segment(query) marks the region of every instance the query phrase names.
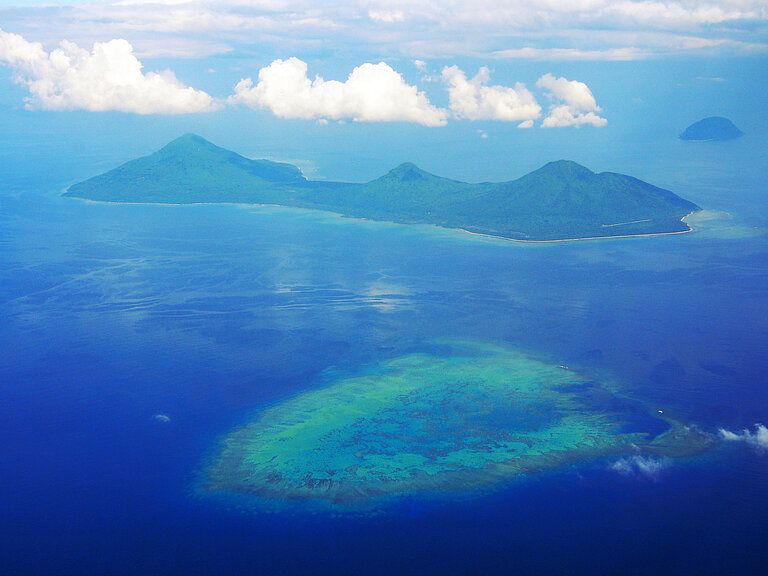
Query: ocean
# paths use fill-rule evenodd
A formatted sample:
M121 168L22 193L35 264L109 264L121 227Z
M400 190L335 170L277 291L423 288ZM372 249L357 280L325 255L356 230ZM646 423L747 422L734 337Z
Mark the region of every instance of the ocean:
M4 183L0 195L0 562L4 574L688 574L761 574L768 565L768 452L753 441L723 441L721 428L737 434L768 422L768 243L764 175L739 142L697 149L695 155L674 141L638 176L668 187L708 209L730 212L684 235L546 244L525 244L482 238L451 230L356 220L319 212L271 207L110 205L61 198L62 188L127 159L115 149L113 164L64 148L47 171L25 157L26 146L3 148ZM440 337L500 343L594 376L618 381L627 395L713 436L712 449L694 457L659 461L653 468L617 466L617 457L581 462L508 480L488 492L457 499L405 498L373 514L324 513L298 507L261 512L200 493L199 482L222 437L270 406L381 361L418 351ZM618 163L629 168L642 162L635 156Z

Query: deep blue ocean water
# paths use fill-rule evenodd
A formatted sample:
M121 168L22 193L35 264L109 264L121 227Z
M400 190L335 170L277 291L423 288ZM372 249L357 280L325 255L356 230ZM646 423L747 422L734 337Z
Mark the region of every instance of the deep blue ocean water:
M761 574L768 565L768 453L742 442L720 442L704 456L668 463L655 475L618 473L610 460L583 463L513 481L486 495L450 502L411 498L373 516L247 512L197 494L194 483L220 437L268 406L332 378L426 346L434 338L457 337L502 342L553 362L621 382L629 395L716 435L720 426L737 432L768 421L768 235L729 239L701 233L664 237L536 245L488 240L436 228L357 221L311 211L227 206L137 206L93 204L60 198L61 188L106 167L68 151L44 171L22 151L5 153L0 212L0 567L7 574ZM705 207L731 211L744 226L766 225L764 171L738 147L697 149L695 158L675 144L644 172Z

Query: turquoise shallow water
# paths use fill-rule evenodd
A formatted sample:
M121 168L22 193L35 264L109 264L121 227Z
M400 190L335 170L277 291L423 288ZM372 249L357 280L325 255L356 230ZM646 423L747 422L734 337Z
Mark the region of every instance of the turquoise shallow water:
M198 497L194 489L200 468L220 438L261 410L389 359L416 353L446 353L434 340L447 337L500 342L556 365L563 364L599 382L615 381L635 399L716 435L720 426L736 432L768 420L768 241L765 236L731 238L713 234L532 246L472 238L456 232L349 220L316 213L274 208L126 206L87 204L57 197L76 169L62 159L56 172L44 173L14 155L0 200L0 354L2 517L1 562L11 573L162 574L434 573L546 573L601 574L757 573L766 563L768 456L745 442L723 443L704 457L689 461L654 460L650 467L627 455L626 467L606 458L529 476L480 497L444 502L407 498L385 514L346 518L292 511L262 516ZM694 170L688 184L696 202L729 209L749 225L764 225L759 212L744 210L764 194L753 170L745 169L725 188L724 157L707 180ZM669 172L664 177L683 186L681 174Z
M359 374L343 377L259 411L250 422L225 436L202 472L200 495L237 496L242 502L252 496L256 512L266 499L271 510L296 501L310 505L321 501L341 514L360 509L387 513L393 501L407 497L450 499L459 494L471 498L527 475L608 457L630 457L656 463L665 458L697 455L713 446L713 438L679 421L667 420L641 403L622 396L614 381L609 388L592 381L577 385L584 377L561 365L548 364L512 348L488 342L442 339L440 343L449 353L438 356L420 352L385 360Z

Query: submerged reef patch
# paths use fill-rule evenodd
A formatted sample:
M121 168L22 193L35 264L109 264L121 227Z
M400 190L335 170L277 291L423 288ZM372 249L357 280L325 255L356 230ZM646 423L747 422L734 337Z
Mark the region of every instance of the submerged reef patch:
M352 505L415 493L469 490L489 486L524 473L557 467L565 463L648 449L650 453L687 453L697 442L680 433L680 427L635 403L631 415L627 411L630 401L619 398L604 387L563 366L545 363L515 349L488 343L440 341L441 354L415 353L384 361L362 374L341 378L320 389L310 390L262 411L254 421L226 435L205 474L205 491L245 494L276 501L310 500ZM665 437L674 431L674 440Z

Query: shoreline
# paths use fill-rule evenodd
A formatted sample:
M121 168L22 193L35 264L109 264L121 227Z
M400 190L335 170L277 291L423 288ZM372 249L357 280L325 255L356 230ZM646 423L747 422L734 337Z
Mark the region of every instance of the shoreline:
M518 239L501 236L470 231L462 228L456 229L468 234L513 242L528 243L553 243L611 239L620 238L633 238L674 235L690 233L694 229L684 220L698 211L691 211L679 220L687 225L689 229L680 231L637 234L599 236L571 238L544 240L534 240Z
M414 223L410 224L397 222L389 220L377 220L364 217L349 216L342 213L316 208L309 208L297 206L289 206L281 204L226 202L189 202L183 203L161 202L139 202L96 200L72 196L66 196L62 193L61 197L76 199L87 203L120 205L177 206L235 206L244 208L263 207L272 207L315 211L347 218L366 221L383 222L408 226L413 225L421 225L432 226L446 230L459 231L470 235L514 242L539 244L548 243L573 242L592 240L602 240L620 238L631 238L661 236L684 234L694 231L685 219L701 210L695 210L683 216L680 220L688 226L687 230L668 232L637 234L598 236L542 240L532 240L520 239L478 232L473 232L464 228L451 228L429 223Z

